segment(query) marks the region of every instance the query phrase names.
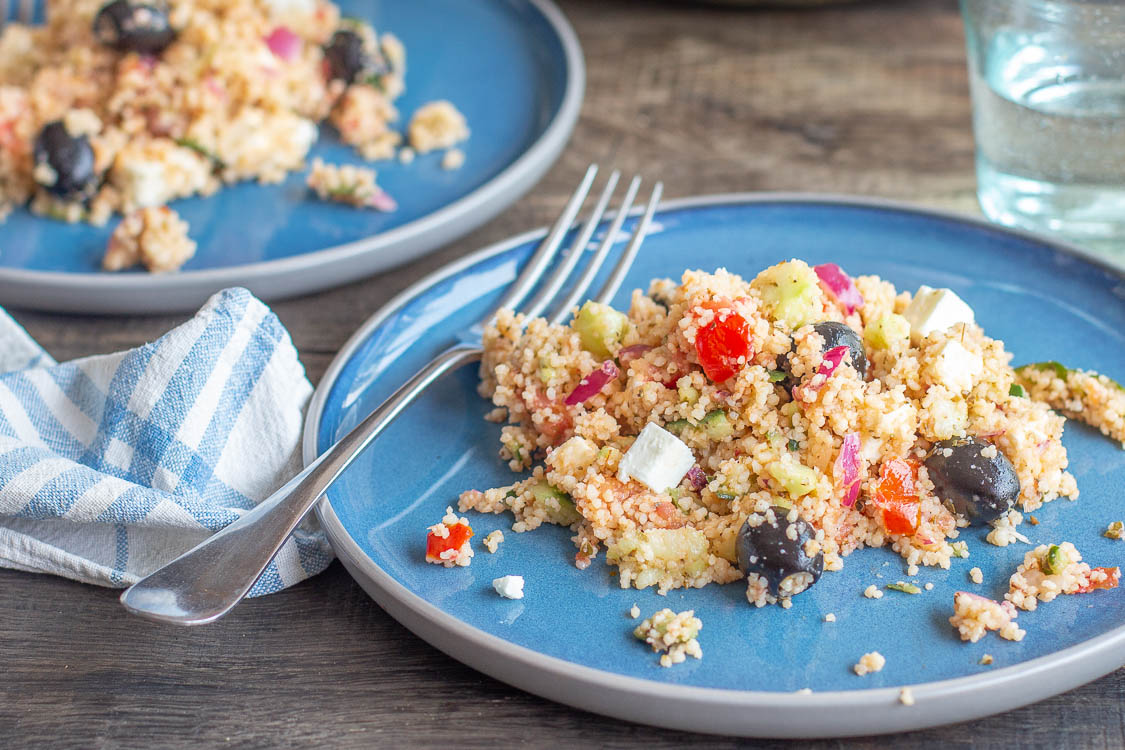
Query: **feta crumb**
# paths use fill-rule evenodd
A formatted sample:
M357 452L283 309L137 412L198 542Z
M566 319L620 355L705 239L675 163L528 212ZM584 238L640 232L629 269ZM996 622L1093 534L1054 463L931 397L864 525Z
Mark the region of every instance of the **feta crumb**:
M969 577L972 582L976 584L981 584L983 581L983 573L979 567L972 567L969 572Z
M522 576L514 575L508 575L494 579L492 585L495 590L501 597L509 599L522 599L524 596L523 588L525 583Z
M635 479L657 492L663 492L678 484L696 462L690 448L671 433L650 421L644 428L619 462L618 478L625 483Z
M900 703L907 706L914 706L915 701L911 688L907 687L903 687L900 691L899 698Z
M883 591L878 588L875 584L871 584L864 590L863 594L866 598L873 599L879 599L883 597Z
M965 393L972 389L974 382L983 371L984 365L981 355L971 352L954 338L945 342L932 364L932 371L936 381L954 393Z
M827 613L824 617L824 622L836 622L836 617L834 613Z
M629 611L629 614L632 619L637 619L640 615L640 609L635 603Z
M887 661L879 652L875 651L863 655L859 661L853 668L856 674L860 676L876 672L881 671Z
M495 553L500 543L504 542L504 537L501 530L494 530L484 537L483 544L489 553Z
M922 285L914 295L911 302L902 314L911 325L911 339L916 343L934 332L946 330L957 324L964 323L969 324L974 322L975 317L972 308L948 288L935 289Z

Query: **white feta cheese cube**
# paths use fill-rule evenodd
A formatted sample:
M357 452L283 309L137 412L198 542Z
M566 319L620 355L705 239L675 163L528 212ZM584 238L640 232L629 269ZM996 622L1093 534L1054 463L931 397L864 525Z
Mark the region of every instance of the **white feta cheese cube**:
M119 160L117 167L118 181L122 190L137 207L150 207L162 205L168 201L169 191L165 177L165 165L159 162L137 158Z
M492 583L494 589L501 597L509 599L522 599L524 595L523 590L525 581L522 576L512 575L508 575L494 579Z
M316 9L316 0L267 0L266 3L275 14L281 16L304 15L312 15Z
M946 288L936 289L923 285L917 291L903 314L911 326L911 340L916 343L935 331L943 331L959 323L973 323L975 318L972 308L955 294L952 290Z
M955 393L963 393L971 390L975 381L983 371L984 366L982 356L968 350L958 340L949 340L942 347L932 365L933 376L939 383Z
M653 423L648 423L619 463L618 477L623 483L636 479L654 491L660 492L677 485L695 462L694 456L689 448L674 435Z

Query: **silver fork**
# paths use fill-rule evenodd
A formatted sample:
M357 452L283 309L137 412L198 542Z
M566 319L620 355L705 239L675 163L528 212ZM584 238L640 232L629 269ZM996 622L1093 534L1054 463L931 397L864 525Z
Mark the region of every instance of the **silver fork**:
M34 21L36 0L0 0L0 31L2 31L6 24L10 22L15 22L25 24L30 24ZM13 5L15 8L15 16L11 18Z
M576 282L565 294L562 289L583 256L617 186L621 174L614 170L571 248L544 279L594 182L598 167L592 164L557 220L493 312L457 336L457 342L426 365L359 424L281 488L250 511L191 550L134 584L121 595L122 604L131 612L154 620L183 625L207 624L224 615L244 597L297 525L344 470L418 395L444 374L481 358L483 330L502 308L516 309L542 280L540 291L519 310L529 319L552 307L546 318L554 324L563 321L589 288L607 258L640 187L640 177L633 178L605 236ZM640 247L662 192L662 184L656 183L627 246L594 300L608 303L619 288Z

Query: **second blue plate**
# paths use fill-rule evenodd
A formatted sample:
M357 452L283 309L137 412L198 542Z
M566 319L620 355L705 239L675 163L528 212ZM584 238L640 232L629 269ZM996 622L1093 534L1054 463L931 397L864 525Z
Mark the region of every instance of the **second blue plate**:
M65 224L17 210L0 227L0 305L75 312L163 312L195 308L211 293L228 286L245 286L263 298L280 298L340 284L404 263L474 229L514 201L536 182L563 149L578 116L585 82L582 54L571 27L550 0L410 0L336 0L344 14L359 17L402 38L407 50L406 92L395 102L404 119L425 102L448 98L466 115L472 136L461 146L467 157L463 167L449 172L440 167L441 152L422 156L407 166L391 160L374 163L381 184L400 204L396 211L382 214L309 199L304 172L293 173L279 185L237 184L211 197L180 200L171 204L189 222L199 250L180 272L160 275L100 272L99 264L115 219L104 228ZM327 129L308 155L337 163L363 163Z

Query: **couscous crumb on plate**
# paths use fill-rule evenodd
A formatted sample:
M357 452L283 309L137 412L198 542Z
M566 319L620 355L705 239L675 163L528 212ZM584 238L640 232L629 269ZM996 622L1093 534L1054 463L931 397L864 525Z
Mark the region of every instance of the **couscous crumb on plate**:
M196 244L188 235L188 225L175 211L165 206L138 209L126 215L111 234L102 263L104 269L111 271L122 270L140 264L151 272L167 272L177 270L195 254Z
M499 546L504 540L504 536L502 531L498 529L487 534L482 541L483 544L489 553L496 553Z
M966 591L957 591L954 596L954 614L949 619L950 624L957 629L962 641L978 642L988 631L996 631L1004 639L1016 641L1022 640L1026 633L1014 623L1019 613L1009 601L999 602Z
M664 668L684 661L688 655L700 660L703 653L696 637L702 628L702 621L690 610L678 613L670 609L665 608L642 621L634 630L634 637L652 646L654 651L663 652L658 663Z
M877 651L865 653L853 667L855 674L859 676L863 676L867 674L881 671L885 665L886 661L884 657Z
M1039 602L1050 602L1060 595L1086 593L1101 589L1111 589L1119 584L1121 570L1117 567L1093 567L1082 561L1082 556L1072 543L1064 541L1060 544L1040 545L1026 554L1023 561L1009 580L1009 590L1004 599L1022 609L1031 611L1036 609Z

